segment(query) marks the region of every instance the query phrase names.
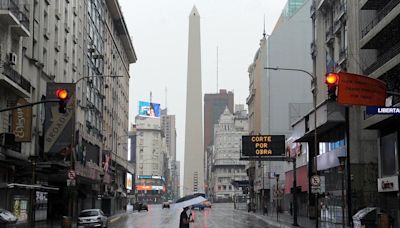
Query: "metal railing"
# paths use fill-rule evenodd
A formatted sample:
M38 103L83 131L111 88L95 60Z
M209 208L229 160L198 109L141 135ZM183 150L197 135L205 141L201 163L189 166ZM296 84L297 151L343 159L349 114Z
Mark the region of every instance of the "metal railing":
M24 27L29 30L29 18L26 14L21 11L16 0L0 0L0 9L7 10L11 11Z
M26 79L20 74L16 71L8 64L3 64L3 71L2 73L8 78L17 84L22 88L29 93L30 93L31 86L30 82Z
M378 56L377 60L363 71L365 73L363 74L369 75L387 62L394 57L399 54L400 54L400 42L398 43L392 47L390 49L380 56Z
M14 16L18 16L19 8L19 7L16 0L0 0L0 9L3 9L8 10L12 12L14 12L12 13L16 15Z
M373 28L385 17L400 3L400 0L392 0L384 7L378 12L376 17L369 23L367 25L361 32L362 36L362 38L366 36L372 29Z

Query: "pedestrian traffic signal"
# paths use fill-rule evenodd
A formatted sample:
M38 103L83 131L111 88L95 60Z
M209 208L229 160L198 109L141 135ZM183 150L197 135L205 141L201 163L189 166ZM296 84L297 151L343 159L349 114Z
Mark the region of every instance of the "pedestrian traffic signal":
M57 89L56 92L56 96L59 100L59 113L66 113L66 108L69 97L69 93L67 89Z
M337 95L336 93L339 80L339 74L335 73L328 73L326 76L325 83L327 84L328 88L328 100L335 101L336 101Z

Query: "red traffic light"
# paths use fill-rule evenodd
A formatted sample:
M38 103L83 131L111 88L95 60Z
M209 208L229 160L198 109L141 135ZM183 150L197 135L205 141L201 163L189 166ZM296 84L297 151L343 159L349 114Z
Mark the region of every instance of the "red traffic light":
M64 89L57 89L56 91L56 95L58 99L63 100L65 100L69 98L69 95L68 90Z
M329 86L333 86L338 84L339 79L339 75L336 73L328 73L326 76L325 83Z

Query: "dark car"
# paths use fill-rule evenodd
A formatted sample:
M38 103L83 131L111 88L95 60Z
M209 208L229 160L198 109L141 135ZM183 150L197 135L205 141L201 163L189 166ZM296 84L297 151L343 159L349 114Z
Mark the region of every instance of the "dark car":
M134 209L134 210L138 210L139 212L143 210L149 211L148 210L148 205L145 203L136 203Z
M169 201L163 202L162 206L163 210L165 208L170 208L171 203L172 205L172 200L167 200Z
M2 226L6 224L15 224L17 221L17 217L9 211L8 211L4 209L0 208L0 225L2 225Z

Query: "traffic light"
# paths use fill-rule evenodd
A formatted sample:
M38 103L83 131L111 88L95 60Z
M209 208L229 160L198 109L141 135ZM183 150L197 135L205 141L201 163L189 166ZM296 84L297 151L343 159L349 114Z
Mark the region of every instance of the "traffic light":
M57 89L56 92L56 96L59 100L59 113L66 113L66 108L69 97L69 93L67 89Z
M337 96L336 92L339 80L339 74L335 73L328 73L326 76L325 84L326 83L328 87L328 100L335 101L336 101Z

